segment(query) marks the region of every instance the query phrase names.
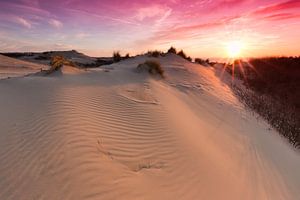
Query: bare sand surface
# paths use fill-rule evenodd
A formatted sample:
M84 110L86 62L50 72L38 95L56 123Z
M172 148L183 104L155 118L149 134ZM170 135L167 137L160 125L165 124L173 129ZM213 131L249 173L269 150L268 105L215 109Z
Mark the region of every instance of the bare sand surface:
M0 55L0 79L23 76L28 74L37 72L43 69L48 69L49 66L20 60L18 59L11 58L6 56Z
M64 67L61 73L50 76L34 75L4 80L0 80L0 200L21 199L25 200L40 199L54 200L109 199L190 199L267 200L297 200L300 196L300 155L292 147L263 121L245 109L233 94L228 86L216 76L215 69L190 63L174 55L158 58L165 70L166 76L165 80L138 72L134 69L148 57L133 58L115 64L85 71Z

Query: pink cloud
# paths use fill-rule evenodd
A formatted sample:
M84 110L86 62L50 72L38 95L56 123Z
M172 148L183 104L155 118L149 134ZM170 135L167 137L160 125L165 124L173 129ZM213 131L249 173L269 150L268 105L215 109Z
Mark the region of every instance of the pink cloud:
M153 5L145 7L141 7L137 9L137 13L135 17L137 20L142 21L147 18L161 17L166 15L164 14L170 12L170 8L156 4L157 5Z
M282 20L286 20L291 19L300 18L300 14L284 13L281 13L277 14L271 15L264 17L264 19L277 21Z
M196 35L201 31L203 31L220 27L228 24L240 18L240 16L232 16L234 17L229 17L222 19L204 23L201 23L190 25L173 27L166 30L159 31L155 34L151 40L173 40L188 39Z
M32 28L32 24L27 20L21 17L17 17L19 16L15 17L16 24L17 23L23 26L24 26L24 27L29 29Z
M284 2L271 5L257 9L255 12L253 12L254 15L258 15L271 13L285 10L290 9L300 8L300 1L298 0L289 0Z
M58 20L54 19L50 19L49 22L50 25L53 26L53 27L58 29L63 27L63 23Z
M240 5L250 0L222 0L218 2L213 9L226 8L232 8L232 7Z

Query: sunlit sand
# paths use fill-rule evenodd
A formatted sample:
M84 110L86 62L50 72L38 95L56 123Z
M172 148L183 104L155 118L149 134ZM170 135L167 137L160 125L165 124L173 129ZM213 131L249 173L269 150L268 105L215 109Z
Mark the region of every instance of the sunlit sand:
M7 68L0 66L1 77L0 86L0 199L81 199L192 199L264 200L298 199L300 195L300 155L266 123L258 119L240 103L227 85L227 81L231 81L230 75L223 74L223 79L220 78L222 68L218 69L191 63L174 54L168 54L164 57L152 58L161 64L165 71L165 79L156 75L152 76L145 72L137 72L135 68L149 58L145 56L140 56L97 68L83 70L64 65L59 71L47 76L43 75L40 68L47 67L1 56L1 63L6 62L5 66L11 67L19 73L17 78L6 79L8 75ZM20 66L31 70L24 73ZM235 55L238 50L234 47L231 52Z

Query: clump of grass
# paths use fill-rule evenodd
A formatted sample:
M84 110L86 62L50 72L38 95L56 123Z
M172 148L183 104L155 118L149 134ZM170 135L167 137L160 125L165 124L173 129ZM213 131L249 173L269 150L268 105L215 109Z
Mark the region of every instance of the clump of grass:
M63 65L74 66L72 67L77 67L77 65L71 61L70 61L66 59L62 56L58 55L51 57L50 66L51 66L50 68L47 72L47 74L50 74L54 72L54 71L58 71L62 66L63 68Z
M177 55L191 62L192 60L192 58L186 55L184 51L182 50L178 52Z
M211 64L210 60L208 59L205 60L200 58L195 58L195 63L197 63L203 65L207 65Z
M169 53L177 54L177 50L173 47L169 47L171 48L166 52Z
M162 56L165 54L163 52L156 50L152 51L148 51L148 53L147 53L149 57L157 57Z
M114 53L113 51L113 61L116 62L120 62L122 59L121 55L119 51L115 51Z
M47 74L50 74L54 72L54 71L58 71L64 64L65 59L61 56L54 56L51 58L50 65L51 67L50 68L47 72Z
M140 71L146 70L151 74L159 74L162 78L166 77L164 75L164 71L160 63L156 61L148 60L147 61L143 63L138 65L137 68Z
M124 59L129 59L130 58L130 54L128 52L124 57Z

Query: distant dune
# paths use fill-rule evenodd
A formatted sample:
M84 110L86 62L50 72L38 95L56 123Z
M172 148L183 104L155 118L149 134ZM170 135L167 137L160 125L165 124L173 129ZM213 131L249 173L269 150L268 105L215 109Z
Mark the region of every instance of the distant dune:
M221 81L216 69L192 63L173 54L168 54L164 57L152 58L140 56L109 65L91 69L81 70L64 66L60 75L44 76L30 76L0 81L0 199L65 199L75 200L90 199L163 199L189 199L268 200L298 200L300 195L300 155L264 121L259 120L240 103L226 83L228 77ZM159 62L164 69L165 78L135 71L137 66L149 59ZM37 71L45 66L21 61L1 56L1 67L25 67L33 71Z
M21 60L20 59L16 59L9 57L1 55L0 56L0 79L6 78L9 77L15 77L22 76L28 74L37 72L41 70L42 69L48 69L49 67L50 66L34 63L30 62Z

